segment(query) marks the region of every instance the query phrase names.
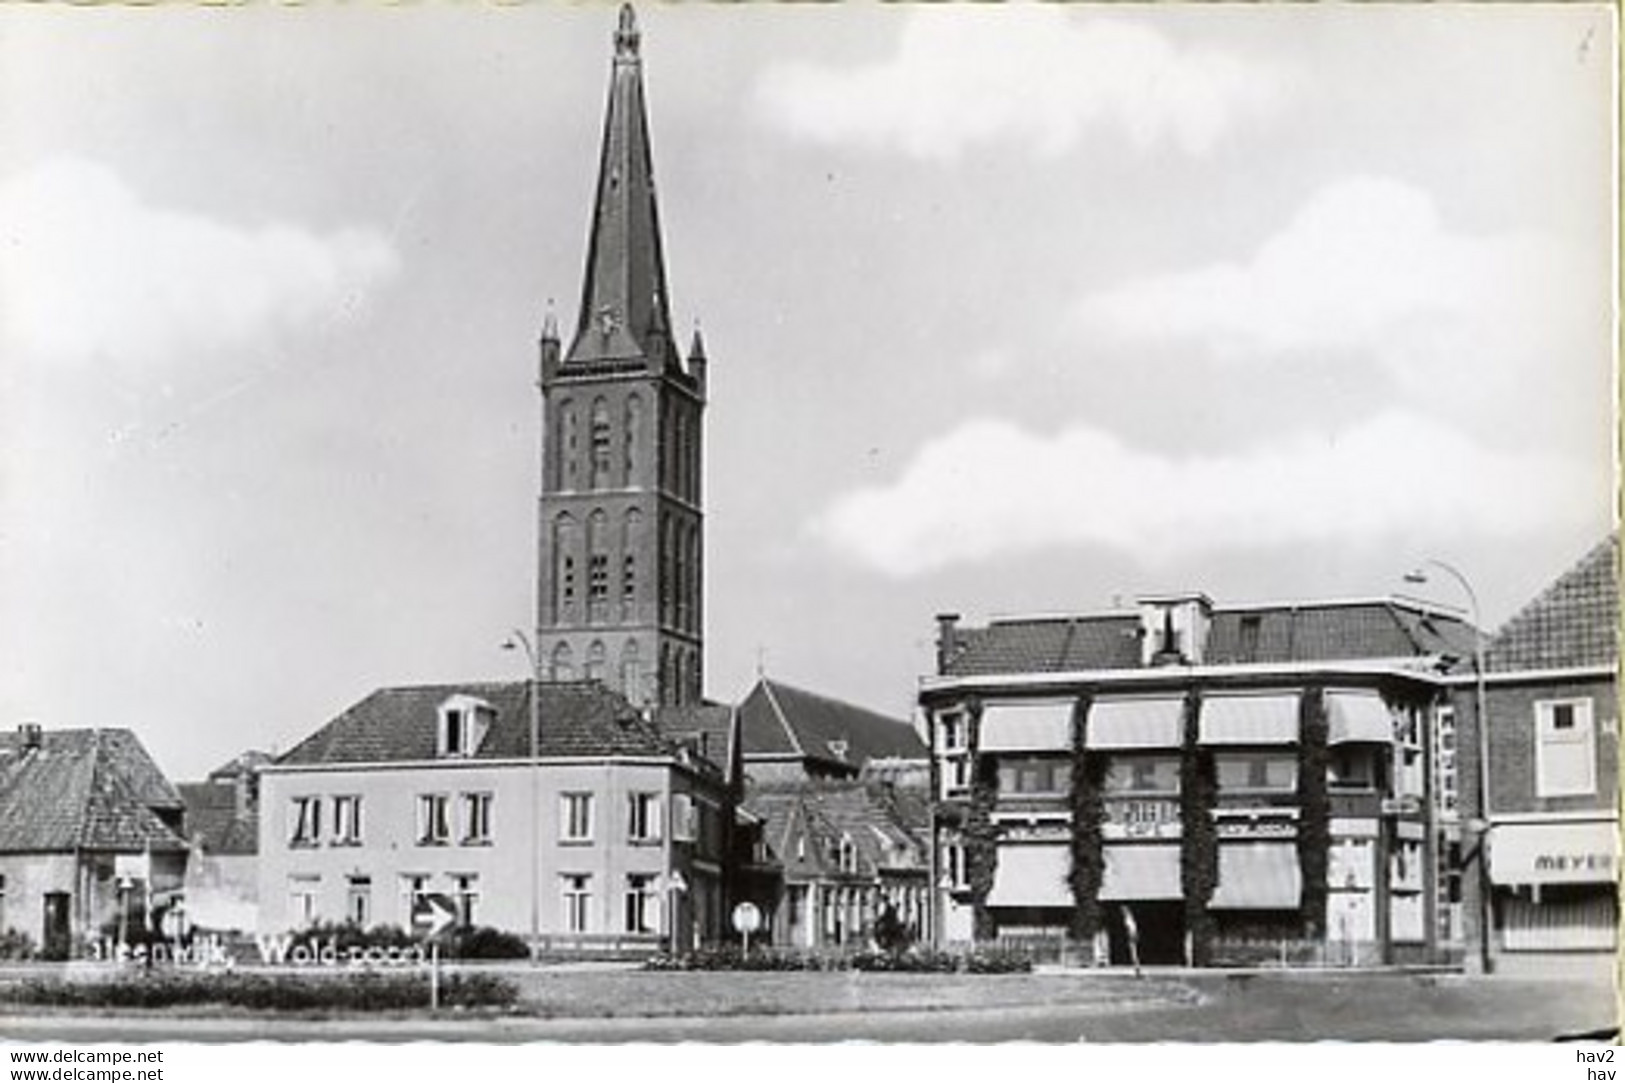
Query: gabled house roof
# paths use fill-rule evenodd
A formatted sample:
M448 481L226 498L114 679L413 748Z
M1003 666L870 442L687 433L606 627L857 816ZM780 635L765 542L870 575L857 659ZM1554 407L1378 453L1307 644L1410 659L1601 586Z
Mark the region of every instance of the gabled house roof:
M922 793L917 800L907 800L892 786L846 780L755 785L746 795L743 810L763 821L763 839L788 876L803 878L839 878L843 876L872 879L887 870L923 870L927 867L928 804ZM848 840L853 848L854 868L842 871L838 862L841 841ZM804 856L797 856L796 838L805 837Z
M1326 663L1438 655L1471 656L1473 635L1471 626L1458 617L1394 599L1383 599L1222 607L1213 609L1203 665ZM1076 616L995 619L983 628L954 627L952 649L946 661L945 676L1136 669L1141 667L1140 616L1126 611Z
M739 730L742 756L747 766L753 757L801 758L854 773L872 758L924 758L928 751L910 723L763 677L739 706Z
M1616 533L1600 543L1504 624L1489 641L1485 653L1486 671L1495 672L1615 665L1618 658L1619 587L1618 570L1618 537Z
M186 834L204 853L222 856L241 856L257 854L257 822L251 813L242 806L237 783L230 781L207 781L199 783L181 783L176 786L186 803Z
M126 729L69 729L37 732L37 744L21 733L0 734L0 852L64 852L76 850L115 852L186 849L186 842L170 824L179 822L185 804L133 733Z
M523 759L530 755L529 707L530 681L385 688L372 693L276 759L279 766L429 761L437 759L440 706L457 695L488 703L494 717L470 759ZM537 752L541 758L677 755L679 747L626 700L597 681L541 682L538 701L539 737Z

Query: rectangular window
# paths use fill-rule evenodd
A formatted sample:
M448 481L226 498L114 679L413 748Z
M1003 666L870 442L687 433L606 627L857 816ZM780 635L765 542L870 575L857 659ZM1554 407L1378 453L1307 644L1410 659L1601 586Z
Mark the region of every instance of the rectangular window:
M689 794L674 794L673 799L672 836L675 841L684 842L694 842L696 837L696 813L694 799Z
M491 811L492 795L487 792L469 792L461 794L462 812L462 844L467 845L489 845L491 841Z
M453 890L453 900L455 904L458 924L466 928L473 927L477 922L477 910L480 897L478 874L461 873L451 875Z
M577 843L591 842L593 835L592 812L592 793L566 793L561 795L560 838L562 842Z
M353 875L348 878L345 916L345 920L358 928L367 928L371 923L371 876Z
M1102 790L1107 794L1178 794L1180 790L1179 758L1172 756L1115 755L1109 760Z
M661 807L661 794L652 792L636 792L628 795L628 839L634 842L652 842L659 841L661 837L660 811Z
M289 845L295 847L316 847L320 844L322 798L314 796L300 796L291 798Z
M966 747L967 730L965 716L958 712L942 714L938 716L938 749L944 753L963 751Z
M942 872L952 890L963 890L969 887L965 848L961 843L949 843L944 846L942 856Z
M289 917L294 924L301 927L313 924L317 918L317 904L320 880L318 875L296 874L289 877Z
M1422 842L1415 840L1400 839L1395 841L1391 856L1391 889L1396 890L1420 890L1422 886Z
M442 750L443 755L466 755L465 740L466 736L464 711L453 709L445 711Z
M1536 726L1537 797L1549 797L1590 795L1596 792L1596 764L1592 700L1588 699L1539 701L1534 705Z
M1296 788L1297 762L1295 756L1257 753L1253 754L1219 754L1214 758L1219 792L1290 792Z
M561 877L565 931L572 933L587 933L591 931L590 923L591 905L591 876L584 874L566 874Z
M447 845L451 837L448 794L419 794L417 806L417 845Z
M653 933L658 931L658 909L659 903L656 877L651 874L630 874L626 879L625 914L625 931L629 933Z
M358 846L362 843L361 799L360 795L340 795L333 798L333 844L340 846Z
M402 910L400 924L403 928L411 929L413 924L413 915L421 906L422 899L430 893L429 887L430 877L426 874L417 874L407 873L400 876L400 894Z
M1001 759L999 765L999 791L1004 794L1063 794L1071 791L1071 764L1070 759L1044 758Z
M1377 788L1378 778L1376 751L1380 746L1365 746L1346 744L1330 747L1327 754L1327 779L1329 788L1342 791L1370 792Z
M943 758L941 769L941 783L944 797L960 794L969 788L971 776L971 762L968 754L960 753Z

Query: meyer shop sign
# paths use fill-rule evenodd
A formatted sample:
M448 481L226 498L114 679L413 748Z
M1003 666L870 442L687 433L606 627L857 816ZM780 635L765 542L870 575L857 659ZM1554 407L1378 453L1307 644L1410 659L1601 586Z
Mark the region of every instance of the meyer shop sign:
M1503 885L1585 883L1608 882L1614 880L1618 845L1616 825L1611 821L1516 823L1494 825L1489 837L1490 875L1493 882Z

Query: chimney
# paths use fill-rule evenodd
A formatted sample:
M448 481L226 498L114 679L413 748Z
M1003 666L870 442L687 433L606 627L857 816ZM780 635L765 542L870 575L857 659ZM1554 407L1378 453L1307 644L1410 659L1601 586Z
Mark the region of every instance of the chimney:
M936 663L938 675L945 675L947 668L957 653L957 622L961 619L958 613L942 613L937 615L938 635L936 647Z

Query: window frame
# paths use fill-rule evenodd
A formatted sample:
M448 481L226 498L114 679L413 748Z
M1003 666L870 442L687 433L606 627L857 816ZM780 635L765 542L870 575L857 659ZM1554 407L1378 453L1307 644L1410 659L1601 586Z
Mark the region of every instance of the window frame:
M626 877L623 920L624 932L631 934L660 934L660 889L658 873L628 873Z
M588 845L594 841L593 793L589 791L569 791L560 793L559 843L566 845Z
M492 846L492 823L491 812L494 801L492 791L464 791L459 796L461 833L460 844L466 846Z
M322 795L291 795L289 800L292 813L288 837L289 848L311 849L321 846Z
M416 845L421 846L448 846L451 842L450 794L444 792L418 793L416 802L417 816Z
M627 841L634 844L650 844L662 842L663 837L661 810L663 805L662 793L658 791L633 791L628 793Z
M1537 798L1589 797L1598 794L1598 779L1596 741L1596 716L1594 698L1586 695L1536 700L1533 705L1534 717L1535 768L1534 791ZM1549 779L1551 746L1562 748L1582 747L1581 760L1584 766L1584 782L1569 786L1554 786ZM1559 708L1569 708L1572 724L1561 735L1556 724Z
M593 877L591 873L560 873L561 888L562 926L566 933L578 935L592 933L592 887Z
M361 794L333 794L332 845L342 847L358 847L363 845L363 803Z

